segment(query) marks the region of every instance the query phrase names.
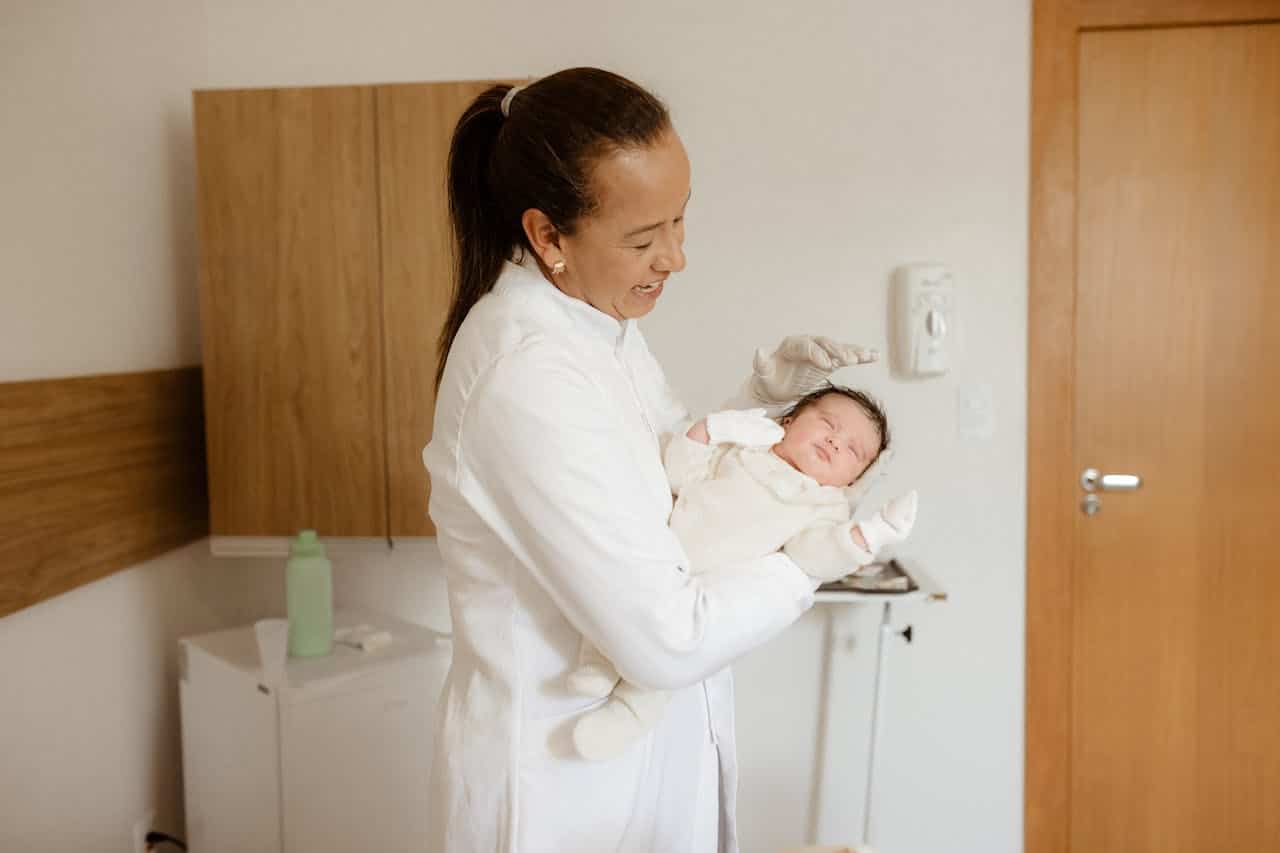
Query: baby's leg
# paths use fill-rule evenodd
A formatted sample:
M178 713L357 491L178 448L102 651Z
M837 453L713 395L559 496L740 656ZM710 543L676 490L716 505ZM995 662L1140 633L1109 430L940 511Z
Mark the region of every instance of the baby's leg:
M617 756L644 737L660 718L668 700L667 692L642 689L622 680L617 684L608 700L601 706L583 715L574 726L573 739L580 755L590 760L603 760Z
M569 674L568 681L569 688L576 694L593 698L602 698L609 695L621 678L613 666L590 642L584 639L580 647L578 666Z

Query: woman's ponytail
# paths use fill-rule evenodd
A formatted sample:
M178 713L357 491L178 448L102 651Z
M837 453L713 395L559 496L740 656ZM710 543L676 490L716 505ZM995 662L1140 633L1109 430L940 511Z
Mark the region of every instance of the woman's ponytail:
M451 226L454 240L454 290L448 315L439 340L439 361L434 382L438 390L451 345L466 315L479 299L491 290L512 247L518 239L503 222L501 206L491 191L491 161L504 120L500 107L503 97L511 86L497 85L485 91L467 108L454 130L449 154L447 185Z
M436 388L440 385L451 346L470 309L494 287L504 263L517 247L530 248L520 222L526 209L541 210L561 234L572 235L580 219L594 211L597 202L591 190L591 177L596 161L617 151L653 145L671 126L667 108L648 91L624 77L595 68L573 68L542 78L507 98L512 86L498 84L481 93L462 115L454 131L448 161L448 197L455 252L455 282L449 312L440 338Z

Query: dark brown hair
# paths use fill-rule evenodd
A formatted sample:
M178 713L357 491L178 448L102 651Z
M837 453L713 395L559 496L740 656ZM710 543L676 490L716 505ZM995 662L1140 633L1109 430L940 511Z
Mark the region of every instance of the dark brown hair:
M863 473L877 460L882 452L889 447L891 438L886 413L881 403L866 392L833 384L827 384L801 398L779 417L779 421L793 418L822 398L831 394L839 394L855 402L871 420L877 429L879 436L879 445L873 457L867 465Z
M598 159L620 150L653 145L671 126L668 110L654 95L624 77L595 68L572 68L541 79L520 90L510 101L507 117L502 116L501 103L511 86L497 84L479 95L464 112L453 132L448 164L448 197L455 252L454 288L448 315L439 340L438 389L451 345L469 310L494 286L503 265L517 245L531 251L520 220L526 209L541 209L560 233L572 234L579 220L593 212L597 203L590 181Z

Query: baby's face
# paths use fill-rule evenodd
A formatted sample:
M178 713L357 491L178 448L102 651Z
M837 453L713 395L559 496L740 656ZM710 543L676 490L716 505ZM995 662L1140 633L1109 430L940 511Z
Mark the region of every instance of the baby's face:
M782 424L786 432L783 441L773 447L773 452L797 469L823 485L844 487L853 483L869 465L879 448L880 436L875 424L856 402L838 393L831 393L819 399L792 418L784 418Z

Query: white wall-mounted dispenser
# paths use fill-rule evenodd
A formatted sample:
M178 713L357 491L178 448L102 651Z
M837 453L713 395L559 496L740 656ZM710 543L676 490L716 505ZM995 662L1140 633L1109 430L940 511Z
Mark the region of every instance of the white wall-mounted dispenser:
M891 347L892 371L903 378L920 378L943 375L950 369L955 343L955 300L953 276L947 268L934 264L913 264L897 268L893 274L890 304L892 336Z

